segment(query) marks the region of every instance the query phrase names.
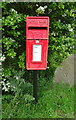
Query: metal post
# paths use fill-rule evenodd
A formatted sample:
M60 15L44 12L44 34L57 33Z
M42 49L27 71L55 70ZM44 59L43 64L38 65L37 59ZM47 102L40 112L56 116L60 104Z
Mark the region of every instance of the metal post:
M35 102L36 104L38 101L37 90L37 86L38 76L38 72L39 71L35 70L33 72L33 96L35 99L34 103Z

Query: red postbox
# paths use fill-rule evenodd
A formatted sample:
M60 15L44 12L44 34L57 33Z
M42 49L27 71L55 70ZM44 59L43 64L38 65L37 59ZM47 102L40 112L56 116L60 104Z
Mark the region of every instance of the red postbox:
M48 41L49 25L49 17L30 17L30 16L26 18L26 69L29 70L45 70L47 67L47 63L48 47Z

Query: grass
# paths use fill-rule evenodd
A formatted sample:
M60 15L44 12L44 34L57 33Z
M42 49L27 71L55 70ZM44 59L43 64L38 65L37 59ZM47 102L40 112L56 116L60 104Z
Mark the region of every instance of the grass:
M52 84L51 83L50 81L41 80L39 81L38 98L38 103L36 104L32 103L34 102L29 103L31 102L24 102L23 98L20 98L14 99L14 96L10 95L3 95L3 100L2 105L3 109L2 116L4 118L74 118L74 87L69 87L69 85L60 83L56 83Z

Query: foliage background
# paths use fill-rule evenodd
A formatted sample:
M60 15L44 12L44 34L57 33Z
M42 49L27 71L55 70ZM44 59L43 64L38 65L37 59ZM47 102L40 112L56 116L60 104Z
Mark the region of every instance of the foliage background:
M49 16L50 20L50 24L49 41L49 46L48 65L48 66L50 68L45 71L39 71L41 77L48 79L55 74L54 73L54 72L56 68L66 57L75 52L74 45L75 41L74 41L75 19L75 10L76 4L73 2L66 2L62 3L58 2L49 2L51 3L42 2L38 3L34 2L28 3L30 2L19 2L21 3L13 2L3 2L2 5L2 26L3 24L2 32L3 30L2 37L2 47L3 55L1 59L2 59L3 63L3 79L9 79L10 83L12 80L10 79L10 75L12 78L18 79L16 78L20 76L15 73L21 71L23 72L25 81L31 81L32 73L33 71L27 71L25 67L25 61L26 63L25 55L26 57L25 50L26 31L25 27L26 23L25 23L27 15L28 16ZM29 72L29 74L27 73Z
M47 16L50 18L49 41L49 45L48 52L49 50L48 57L48 67L50 68L45 71L38 71L39 73L40 80L44 80L53 82L53 79L50 79L54 76L54 72L55 70L64 59L68 56L76 52L75 47L74 49L75 39L74 33L75 31L75 12L76 4L73 2L62 2L64 3L58 2L3 2L0 5L2 8L2 56L0 57L0 61L2 61L2 72L3 70L2 77L2 82L1 80L3 94L10 94L10 93L15 96L14 100L15 102L18 98L23 96L25 93L24 100L27 104L28 100L29 102L34 99L32 96L33 73L33 71L27 71L25 65L26 61L25 57L26 57L25 47L26 35L26 28L25 30L26 24L26 17L29 16Z

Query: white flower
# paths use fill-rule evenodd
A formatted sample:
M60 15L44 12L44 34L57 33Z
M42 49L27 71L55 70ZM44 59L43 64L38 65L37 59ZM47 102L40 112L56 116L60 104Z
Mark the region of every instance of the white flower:
M58 21L61 22L60 18Z
M69 31L73 31L72 27L70 30L69 28Z
M35 5L38 6L38 4Z
M12 40L12 42L15 42L15 40Z
M68 24L68 28L71 28L71 26L72 25Z
M40 12L40 10L44 12L45 11L44 7L40 6L37 10L39 10Z
M10 83L8 81L6 85L9 87L7 88L10 88Z
M19 79L17 75L16 77L17 81Z
M6 91L8 91L8 88L5 86L2 88Z
M3 79L3 81L6 81L6 79Z
M8 91L8 87L7 89L5 82L3 81L0 82L4 85L3 86L2 90Z
M1 75L4 76L4 74Z
M11 11L17 13L17 11L12 8L11 10L13 10Z
M46 7L48 6L44 6L44 9L48 8Z
M10 84L8 81L6 85L9 86Z
M4 55L0 58L0 61L4 61L6 58Z

